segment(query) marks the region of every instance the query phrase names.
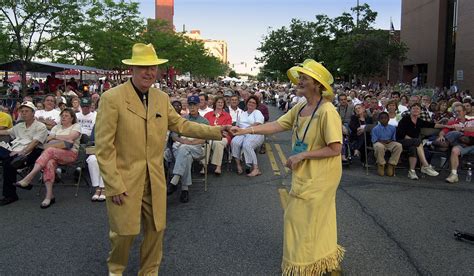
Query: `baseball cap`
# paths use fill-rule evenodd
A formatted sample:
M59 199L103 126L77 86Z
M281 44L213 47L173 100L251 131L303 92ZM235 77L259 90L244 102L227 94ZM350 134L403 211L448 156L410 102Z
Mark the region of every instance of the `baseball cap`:
M200 102L199 96L194 95L189 97L188 96L187 102L188 100L188 104L199 104Z
M82 98L81 98L80 102L80 106L90 106L91 104L91 99L86 97Z
M233 92L228 90L224 92L224 97L229 97L233 96Z
M30 108L34 111L36 111L37 110L35 106L32 102L28 101L25 101L21 103L20 108L24 106Z

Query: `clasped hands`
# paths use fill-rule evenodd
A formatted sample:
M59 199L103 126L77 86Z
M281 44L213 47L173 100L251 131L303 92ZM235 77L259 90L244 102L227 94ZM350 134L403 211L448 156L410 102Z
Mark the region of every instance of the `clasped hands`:
M222 130L224 134L224 130L231 133L234 136L249 134L252 134L252 129L250 128L240 128L236 126L222 126L221 132ZM290 156L287 160L285 166L292 170L293 170L299 165L301 161L305 159L302 152L301 153Z
M228 125L224 125L226 126L221 126L221 133L223 137L227 137L229 134L229 133L233 136L243 135L245 134L249 134L251 133L250 129L246 129L240 128L236 126Z

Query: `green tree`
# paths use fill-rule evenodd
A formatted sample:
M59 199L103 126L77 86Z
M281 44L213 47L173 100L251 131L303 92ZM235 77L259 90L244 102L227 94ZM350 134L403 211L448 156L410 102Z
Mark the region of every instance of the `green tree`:
M186 43L186 39L180 34L168 30L170 29L166 27L168 23L166 21L158 20L149 20L147 30L143 35L142 38L145 43L152 43L154 46L157 53L160 58L164 58L170 61L163 66L167 67L171 66L180 71L185 70L186 65L187 61L186 58L187 54Z
M368 77L380 75L385 69L387 65L387 61L393 59L398 59L403 58L406 52L406 48L403 44L395 43L389 43L389 35L388 31L374 30L365 34L355 34L350 36L346 36L338 40L335 48L338 55L337 65L341 73L347 75L357 74L360 77Z
M81 65L86 65L86 63L90 63L93 56L93 50L91 47L91 42L94 38L95 28L88 23L78 23L77 25L72 27L72 33L70 36L51 42L46 49L39 54L39 57L44 58L50 58L52 62Z
M171 66L182 73L190 73L192 77L215 78L215 77L224 75L228 69L226 65L222 64L218 59L208 53L201 41L194 40L184 36L183 34L169 31L169 28L166 28L166 23L159 20L149 20L147 30L143 35L143 40L147 43L152 43L160 57L168 59L169 61L165 66Z
M231 70L228 75L229 77L233 78L237 78L237 73L233 70Z
M82 38L88 38L91 55L91 61L85 63L99 68L113 70L122 70L127 67L120 61L130 55L133 44L142 40L141 36L145 29L145 21L140 15L138 2L128 1L122 0L118 1L108 0L94 1L92 7L86 11L88 19L86 25L82 30L83 31ZM84 44L88 41L82 41Z
M5 0L0 2L0 12L3 16L3 22L6 26L6 34L13 42L12 48L14 56L25 62L29 62L42 50L49 44L61 38L68 36L71 32L71 26L81 21L82 16L80 12L81 1L43 0L24 0L20 1L12 0ZM23 92L26 93L26 70L23 63L22 70L22 82Z
M6 22L6 18L1 13L0 16L0 63L4 63L9 61L15 57L14 49L13 45L14 41L13 42L12 38L6 30L8 26Z
M314 56L314 49L312 41L315 34L314 24L296 19L292 19L289 27L282 27L276 30L269 29L271 30L264 38L260 46L257 50L262 53L262 57L257 57L256 61L264 64L262 70L271 74L269 77L286 78L286 70L292 66L308 57Z
M374 30L373 25L377 16L377 12L371 10L367 3L351 9L352 13L345 12L333 19L324 14L316 15L315 21L309 22L293 19L288 27L282 27L276 30L271 30L263 39L260 46L257 50L261 53L261 57L256 58L257 62L263 63L261 77L273 79L286 79L286 70L295 64L309 58L322 62L332 72L349 77L355 74L362 76L372 76L380 74L384 69L388 60L394 59L402 60L406 51L406 46L400 43L390 42L388 31Z

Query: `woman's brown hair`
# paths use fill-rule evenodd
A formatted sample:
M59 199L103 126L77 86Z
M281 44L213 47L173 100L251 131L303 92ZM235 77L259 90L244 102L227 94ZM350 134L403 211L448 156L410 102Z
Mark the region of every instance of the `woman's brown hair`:
M213 107L214 110L216 110L216 105L217 101L222 100L224 104L223 109L227 108L226 107L226 103L223 97L222 96L218 96L214 98Z
M78 123L77 122L77 118L75 112L70 108L65 108L65 109L61 111L60 116L65 112L68 112L69 113L73 120L72 119L72 124Z
M246 102L246 106L248 104L249 100L253 99L254 100L255 100L257 107L257 109L260 103L259 98L257 96L253 95L252 95L250 96L249 97Z

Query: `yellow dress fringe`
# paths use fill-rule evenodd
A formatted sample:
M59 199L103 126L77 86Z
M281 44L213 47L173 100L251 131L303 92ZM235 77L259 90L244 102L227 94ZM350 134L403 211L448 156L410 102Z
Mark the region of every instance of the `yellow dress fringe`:
M282 261L282 275L289 276L305 276L322 275L325 273L341 269L340 268L340 263L344 257L345 249L337 244L337 248L335 252L322 259L319 260L311 264L305 265L296 265L289 262L285 260Z
M341 155L337 156L303 160L292 171L291 189L289 192L283 189L279 190L281 203L284 210L284 234L282 267L282 275L297 276L331 274L340 269L340 264L344 255L344 250L337 241L336 194L342 174ZM319 107L307 132L304 141L307 145L307 151L313 151L323 148L332 143L342 143L342 128L339 113L329 101ZM276 121L285 129L293 129L292 145L295 144L297 132L299 137L303 137L311 120L310 116L303 117L299 116L299 111L303 108L303 104L299 104ZM298 117L298 124L294 123Z

